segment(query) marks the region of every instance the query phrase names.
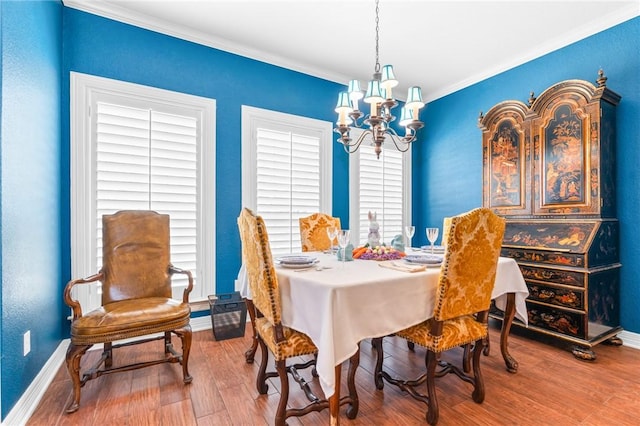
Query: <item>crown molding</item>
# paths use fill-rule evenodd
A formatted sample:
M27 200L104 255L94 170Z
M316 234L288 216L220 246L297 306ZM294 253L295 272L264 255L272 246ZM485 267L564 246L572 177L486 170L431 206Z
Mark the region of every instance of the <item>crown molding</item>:
M177 25L167 21L129 10L116 2L103 0L63 0L64 6L107 18L223 51L342 84L346 84L352 77L325 69L320 69L292 59L257 50L250 46L207 34L182 25ZM582 26L570 33L523 51L521 55L495 65L456 83L425 94L425 102L430 102L465 88L513 68L557 50L640 15L640 3L631 2L615 12L602 16L597 22Z

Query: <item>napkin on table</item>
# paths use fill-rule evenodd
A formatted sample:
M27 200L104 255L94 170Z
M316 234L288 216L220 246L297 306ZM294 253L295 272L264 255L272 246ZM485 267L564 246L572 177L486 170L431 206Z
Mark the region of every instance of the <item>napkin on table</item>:
M407 272L418 272L426 270L427 266L423 264L417 265L413 265L401 263L398 261L392 260L387 261L383 261L379 262L379 266L400 271Z

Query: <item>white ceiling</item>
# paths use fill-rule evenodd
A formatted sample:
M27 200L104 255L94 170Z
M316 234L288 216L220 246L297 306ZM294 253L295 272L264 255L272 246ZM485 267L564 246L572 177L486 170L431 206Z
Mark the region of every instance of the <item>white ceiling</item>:
M379 0L379 53L381 65L392 64L400 84L397 94L403 100L408 86L421 85L426 102L438 98L640 15L640 0L600 1L579 0L495 1L467 0ZM345 84L353 77L364 83L370 79L375 66L375 0L64 0L64 5L152 30Z

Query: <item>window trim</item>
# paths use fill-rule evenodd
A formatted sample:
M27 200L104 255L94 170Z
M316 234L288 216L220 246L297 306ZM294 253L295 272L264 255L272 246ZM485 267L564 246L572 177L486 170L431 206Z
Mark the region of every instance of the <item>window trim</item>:
M351 240L360 243L366 241L366 236L359 236L360 222L360 208L359 204L360 182L359 178L360 174L360 152L364 149L372 149L374 148L363 142L356 153L350 153L349 164L349 225L351 232ZM412 147L410 144L407 152L402 153L402 159L403 175L402 179L403 189L403 204L402 231L406 225L412 224L412 205L411 201L412 189ZM357 140L364 131L363 129L355 128L350 131L352 139ZM398 150L391 141L387 140L383 146L382 156L385 150Z
M215 262L207 261L215 258L215 219L216 131L215 115L216 111L216 100L97 76L70 71L70 172L71 270L72 277L85 277L95 273L93 261L95 250L90 250L97 238L93 214L95 207L95 153L90 143L92 130L91 107L94 97L99 94L114 95L142 101L176 106L194 111L200 116L201 128L199 184L200 190L200 210L198 220L199 229L198 238L198 274L201 291L196 297L192 291L192 302L206 301L207 295L215 293ZM91 291L93 286L80 286L75 296L86 306L99 306L100 302L97 291Z
M255 211L256 207L257 194L256 169L257 165L256 152L256 137L258 126L270 127L300 128L303 133L309 133L309 128L320 133L320 210L325 213L332 214L332 134L332 124L326 121L248 106L242 105L241 110L242 136L242 180L241 184L242 202L243 207L247 207Z

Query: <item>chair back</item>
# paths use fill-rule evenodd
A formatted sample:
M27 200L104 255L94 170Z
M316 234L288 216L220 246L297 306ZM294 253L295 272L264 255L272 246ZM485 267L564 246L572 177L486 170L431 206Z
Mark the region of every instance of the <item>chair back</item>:
M170 247L169 216L165 214L159 214L153 211L138 211L128 210L109 215L104 215L102 219L103 228L102 232L103 244L102 271L104 275L102 283L102 305L117 301L149 297L172 297L171 281L169 272L170 260Z
M434 320L441 321L485 311L489 309L495 277L506 221L487 208L478 208L452 218L447 237L447 244L437 290L434 316Z
M446 248L448 237L449 229L451 225L451 217L444 217L443 222L443 230L441 240L441 245Z
M267 230L266 226L261 216L255 215L249 208L243 208L237 220L241 239L243 261L246 268L248 281L252 296L252 301L256 309L273 325L280 325L281 319L281 302L277 277L273 262Z
M302 251L320 251L329 249L331 245L329 238L326 231L327 228L333 226L340 230L341 227L340 218L335 218L323 213L315 213L309 216L300 218L299 221L300 232Z

